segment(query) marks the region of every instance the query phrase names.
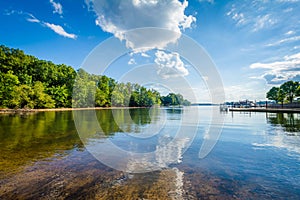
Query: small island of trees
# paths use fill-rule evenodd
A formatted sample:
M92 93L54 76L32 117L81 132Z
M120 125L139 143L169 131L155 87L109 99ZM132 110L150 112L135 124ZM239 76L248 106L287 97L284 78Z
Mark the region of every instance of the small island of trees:
M82 107L103 107L120 106L149 107L155 105L173 106L178 105L190 105L189 101L183 98L181 94L170 93L165 97L155 90L146 88L134 83L119 83L115 80L106 76L90 74L82 69L75 71L72 67L62 64L57 65L49 61L41 60L33 56L25 54L22 50L9 48L1 44L0 49L0 108L11 108L15 109L28 108L59 108Z

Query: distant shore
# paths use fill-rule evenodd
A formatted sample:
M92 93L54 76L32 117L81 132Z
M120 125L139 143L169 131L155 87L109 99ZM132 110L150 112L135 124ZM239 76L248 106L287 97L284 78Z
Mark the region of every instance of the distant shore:
M300 108L229 108L229 111L246 112L276 112L274 113L278 112L295 113L300 113Z
M145 107L91 107L87 108L59 108L41 109L0 109L0 114L4 114L21 113L28 113L41 112L60 111L67 111L84 110L95 110L112 109L128 109L143 108L147 108Z

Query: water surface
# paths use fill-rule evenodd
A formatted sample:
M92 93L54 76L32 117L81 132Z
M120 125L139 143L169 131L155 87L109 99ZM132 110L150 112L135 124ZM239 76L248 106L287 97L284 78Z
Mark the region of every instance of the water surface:
M60 112L42 112L34 114L14 115L0 115L0 199L144 199L300 199L300 114L272 113L257 113L237 112L219 113L219 117L225 117L221 136L212 151L203 159L199 159L199 150L210 126L219 127L223 125L212 121L211 112L212 107L166 108L149 109L123 109L88 111L78 111L74 114L80 117L80 137L78 136L72 111ZM108 144L112 144L127 152L139 153L156 152L152 157L146 157L143 167L149 167L150 172L144 173L129 173L116 170L101 163L95 152L102 156L109 162L113 162L116 155L111 154ZM133 171L141 168L141 163L131 162L122 158L117 166ZM177 138L177 134L181 127L185 127L185 133ZM96 115L98 127L94 122L93 114ZM151 171L154 166L158 166L159 170ZM99 149L105 149L99 153ZM195 138L193 133L196 129Z

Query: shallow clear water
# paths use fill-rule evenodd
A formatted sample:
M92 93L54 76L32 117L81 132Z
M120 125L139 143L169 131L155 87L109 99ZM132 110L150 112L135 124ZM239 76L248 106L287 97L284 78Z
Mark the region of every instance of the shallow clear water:
M212 107L187 107L189 108L158 109L121 109L89 111L61 112L43 112L34 114L12 115L0 115L0 199L74 199L78 198L95 199L277 199L300 199L300 114L273 113L219 112L212 118ZM203 158L199 158L199 153L205 138L208 142L217 136L207 132L217 127L222 130L217 142L208 155Z

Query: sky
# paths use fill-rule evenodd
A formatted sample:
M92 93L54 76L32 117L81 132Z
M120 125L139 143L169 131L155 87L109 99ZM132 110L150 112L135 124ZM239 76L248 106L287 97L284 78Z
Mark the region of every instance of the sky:
M279 85L288 80L300 81L300 0L191 0L187 1L181 0L72 0L2 0L0 10L0 44L13 48L17 48L40 59L49 60L57 64L67 64L76 69L84 67L92 52L105 42L114 39L123 43L128 53L119 55L118 59L112 61L103 73L119 81L128 81L135 82L152 87L162 92L163 90L182 93L184 97L193 102L211 102L215 91L210 89L210 84L217 81L221 78L226 101L251 100L265 100L265 94L271 87ZM183 49L182 54L170 47L180 44L184 37L199 45L208 56L198 58L206 64L210 59L214 65L205 65L204 68L216 68L217 73L208 75L198 73L193 64L189 62L189 58L183 56L184 52L193 52L193 50ZM146 27L157 27L166 31L142 31ZM141 30L128 33L127 31L136 29ZM114 49L114 44L109 46ZM100 65L95 61L94 65Z

